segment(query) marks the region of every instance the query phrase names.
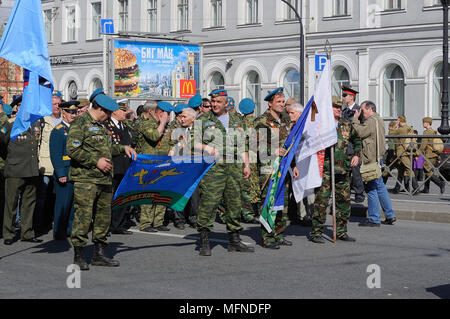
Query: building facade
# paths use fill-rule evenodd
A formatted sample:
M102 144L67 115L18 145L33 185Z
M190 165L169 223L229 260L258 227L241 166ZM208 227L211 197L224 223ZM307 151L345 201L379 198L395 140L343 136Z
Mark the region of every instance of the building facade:
M55 86L63 91L66 99L89 96L96 88L105 85L103 66L103 43L100 31L100 18L114 19L115 30L162 38L182 39L202 46L201 65L201 91L204 96L214 88L225 88L236 101L249 97L256 101L258 115L268 107L263 100L266 93L280 86L286 87L287 96L299 97L300 91L299 78L299 35L300 25L292 11L280 0L42 0ZM315 70L315 54L323 54L326 41L330 43L333 72L332 83L334 94L340 95L340 86L347 84L360 91L359 101L370 99L377 104L379 113L388 121L405 114L409 122L421 131L421 117L432 116L436 121L435 127L439 126L442 73L442 10L439 0L289 0L302 15L306 40L305 57L305 101L312 95L318 74Z

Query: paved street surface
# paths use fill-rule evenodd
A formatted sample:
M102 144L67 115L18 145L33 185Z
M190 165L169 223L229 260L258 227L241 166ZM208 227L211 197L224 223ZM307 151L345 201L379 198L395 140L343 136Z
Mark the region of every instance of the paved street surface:
M297 226L288 226L287 238L295 243L293 247L283 247L279 251L266 250L260 246L260 230L258 225L246 225L241 237L248 243L256 243L256 253L228 253L226 249L227 238L224 225L215 223L215 231L212 235L212 257L200 257L196 248L197 231L188 227L182 231L172 227L170 232L149 234L136 231L133 235L112 235L108 249L121 263L120 268L91 267L91 271L81 272L81 288L70 289L65 285L69 274L65 269L73 261L73 250L68 242L53 241L49 233L42 244L16 243L11 246L0 245L0 298L118 298L122 299L147 298L210 298L288 299L307 298L450 298L450 225L429 222L399 221L393 226L383 225L379 228L362 228L357 226L361 218L352 217L349 227L349 233L358 239L356 243L328 242L324 245L314 244L306 239L309 228ZM381 270L380 278L381 288L368 289L367 281L374 271L367 272L368 265L377 264ZM93 252L93 246L88 245L89 261ZM326 231L327 239L331 237L331 226Z

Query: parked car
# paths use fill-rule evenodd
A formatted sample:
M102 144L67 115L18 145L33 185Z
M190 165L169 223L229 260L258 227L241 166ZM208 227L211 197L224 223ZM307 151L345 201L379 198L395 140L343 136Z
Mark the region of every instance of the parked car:
M444 178L448 181L450 181L450 138L446 138L448 139L443 139L444 145L444 149L440 156L441 164L442 162L447 161L441 166L440 171L440 172Z

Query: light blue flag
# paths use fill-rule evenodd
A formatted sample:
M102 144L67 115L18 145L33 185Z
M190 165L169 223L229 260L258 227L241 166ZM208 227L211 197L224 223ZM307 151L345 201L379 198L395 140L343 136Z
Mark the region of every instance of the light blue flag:
M41 118L52 114L52 97L53 83L46 36L43 19L41 0L16 0L14 7L11 12L8 22L0 42L0 57L20 66L29 71L29 84L25 87L21 106L15 120L10 137L14 141L19 134L25 131L36 121Z

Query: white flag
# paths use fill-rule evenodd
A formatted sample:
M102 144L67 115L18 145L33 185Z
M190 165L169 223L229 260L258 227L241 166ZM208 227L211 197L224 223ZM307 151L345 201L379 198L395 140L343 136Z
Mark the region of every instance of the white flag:
M321 186L322 180L319 167L318 152L323 150L337 143L337 132L332 107L331 84L331 67L330 60L328 60L323 71L315 91L314 99L318 112L315 117L315 122L308 117L300 144L295 156L296 166L299 171L299 177L294 179L291 172L293 191L297 202L314 192L314 189Z

